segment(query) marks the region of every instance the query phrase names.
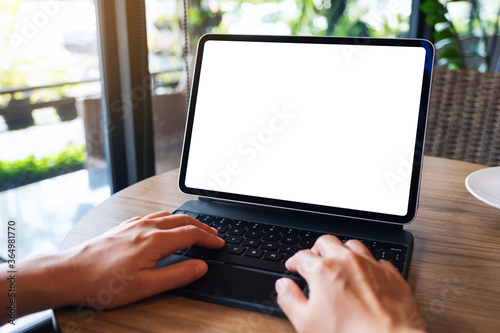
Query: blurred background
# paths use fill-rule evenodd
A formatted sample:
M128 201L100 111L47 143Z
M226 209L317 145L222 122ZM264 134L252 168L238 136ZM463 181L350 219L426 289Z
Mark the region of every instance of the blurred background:
M8 219L17 222L18 259L38 253L55 253L67 233L80 218L114 192L109 175L117 170L110 170L105 137L106 131L102 107L103 81L101 65L97 0L3 0L0 4L0 219L1 223L0 256L6 257L7 251L5 232ZM194 55L198 38L205 33L230 33L296 35L393 37L424 37L435 41L439 55L436 65L450 68L483 71L498 71L498 37L500 0L461 1L363 0L291 0L273 1L189 0L187 13L189 31L188 60ZM148 56L154 125L155 173L161 173L178 167L186 112L186 73L183 55L186 37L183 28L184 2L175 0L145 0Z
M36 254L55 253L70 230L81 217L112 194L137 181L178 167L182 145L190 69L199 36L209 33L383 37L394 38L417 37L434 41L437 51L436 65L454 70L499 71L500 42L498 42L500 9L500 0L283 0L279 1L201 0L1 0L0 9L0 257L7 258L7 222L16 221L16 255L18 260ZM51 325L51 310L20 319L18 327L36 322ZM144 122L132 120L132 126L123 126L127 114L144 115ZM123 59L138 56L141 61L127 64ZM124 58L123 45L133 45ZM126 85L139 89L126 91ZM0 330L12 330L3 325Z

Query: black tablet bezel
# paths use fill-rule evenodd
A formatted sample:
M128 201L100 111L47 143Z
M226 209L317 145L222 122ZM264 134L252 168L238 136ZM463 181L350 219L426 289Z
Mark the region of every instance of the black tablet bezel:
M420 39L374 38L339 37L296 36L252 35L207 34L199 40L191 90L189 107L185 132L178 184L181 191L187 194L219 200L229 201L318 213L393 224L407 224L413 220L417 211L425 134L434 56L434 47L429 41ZM209 41L232 41L255 42L294 43L331 44L390 46L415 47L422 47L426 52L422 85L421 97L414 154L407 214L402 216L333 207L281 200L187 187L185 181L193 123L194 119L204 45Z

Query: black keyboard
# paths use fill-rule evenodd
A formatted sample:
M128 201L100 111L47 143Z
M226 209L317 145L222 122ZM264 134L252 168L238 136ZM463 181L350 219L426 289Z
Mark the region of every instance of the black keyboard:
M311 248L315 242L323 233L316 232L302 229L285 227L256 222L233 219L217 216L213 216L184 211L178 211L173 214L186 214L218 230L219 237L224 239L226 244L222 249L213 250L195 246L175 253L194 258L261 269L281 273L289 273L285 266L285 261L299 250ZM376 260L384 259L391 262L402 275L404 267L404 263L408 249L407 245L387 243L374 240L355 238L366 245ZM344 243L353 237L335 235Z

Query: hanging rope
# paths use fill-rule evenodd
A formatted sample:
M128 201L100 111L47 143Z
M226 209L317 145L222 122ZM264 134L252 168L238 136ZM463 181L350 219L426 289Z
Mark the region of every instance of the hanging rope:
M183 55L185 63L186 79L186 113L189 109L190 91L190 86L189 63L188 57L189 51L189 37L188 20L187 15L188 17L188 5L187 0L183 0L183 7L184 15L183 20L184 40Z

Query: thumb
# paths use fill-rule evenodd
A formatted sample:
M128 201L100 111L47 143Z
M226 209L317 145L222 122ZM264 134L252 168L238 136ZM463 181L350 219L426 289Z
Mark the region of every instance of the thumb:
M209 267L203 260L188 260L165 267L149 271L149 275L148 280L152 288L151 292L154 294L181 287L193 282L207 273Z
M294 321L302 317L303 316L304 308L307 304L308 300L302 291L299 287L295 282L288 278L282 278L277 280L275 285L278 296L277 298L278 304L290 321L295 325Z

